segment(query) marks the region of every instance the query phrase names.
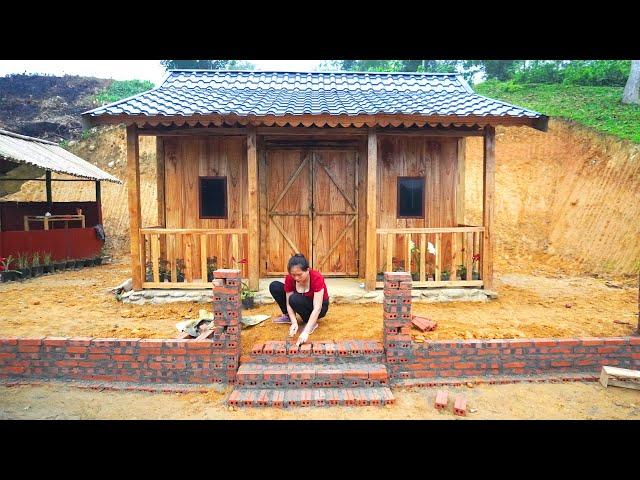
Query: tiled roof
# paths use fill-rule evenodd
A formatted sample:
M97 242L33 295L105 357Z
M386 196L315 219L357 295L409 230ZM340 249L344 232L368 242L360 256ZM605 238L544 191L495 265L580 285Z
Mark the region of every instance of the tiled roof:
M220 115L256 116L311 115L378 115L469 116L491 116L529 118L533 119L543 117L540 113L475 94L461 76L453 74L409 73L320 72L209 71L205 70L173 70L159 87L132 97L88 111L82 114L93 117L107 115L163 116Z
M55 172L69 174L75 176L92 180L103 180L118 183L122 183L119 179L103 171L94 165L71 153L54 143L37 138L21 135L0 129L0 157L13 162L30 164L43 169Z

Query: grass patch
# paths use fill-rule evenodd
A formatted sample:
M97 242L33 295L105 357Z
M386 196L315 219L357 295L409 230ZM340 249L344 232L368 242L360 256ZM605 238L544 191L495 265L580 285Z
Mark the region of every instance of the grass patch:
M557 84L519 84L507 82L488 81L474 86L474 90L479 94L531 109L553 117L559 117L577 122L604 133L610 134L640 144L640 107L633 105L625 105L621 103L623 87L589 86L584 86Z
M115 80L108 87L97 94L96 99L100 106L120 100L154 88L154 84L152 82L145 80L129 80L121 81Z

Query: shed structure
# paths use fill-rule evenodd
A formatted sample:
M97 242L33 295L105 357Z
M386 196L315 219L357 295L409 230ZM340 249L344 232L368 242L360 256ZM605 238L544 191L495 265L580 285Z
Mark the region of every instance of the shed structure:
M215 268L240 267L251 288L257 290L260 277L283 276L289 255L301 251L324 276L362 277L368 290L382 287L382 271L412 271L415 287L493 287L495 126L528 126L546 132L548 116L476 94L458 74L410 73L223 71L172 70L157 88L81 114L86 126L126 123L133 288L205 288L208 274ZM465 137L484 137L483 225L464 225ZM141 225L138 140L140 135L157 137L158 226Z
M102 224L101 195L101 181L122 183L120 180L52 142L0 129L0 198L19 190L24 182L33 180L42 181L46 194L46 201L0 201L0 257L16 257L20 254L31 256L35 254L51 254L52 260L80 259L98 256L104 242L93 227ZM95 182L95 200L76 202L54 202L53 182L84 181ZM69 175L76 178L53 178L53 173Z

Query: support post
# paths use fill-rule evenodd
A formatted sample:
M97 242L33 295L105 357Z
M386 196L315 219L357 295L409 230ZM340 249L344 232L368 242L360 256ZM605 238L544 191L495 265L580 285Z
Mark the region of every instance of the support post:
M376 230L377 190L377 135L374 128L369 128L368 133L367 160L367 189L366 204L367 208L366 221L366 245L365 268L365 290L370 291L375 290L376 278L377 239Z
M164 146L163 137L158 136L156 139L156 163L157 197L157 225L165 229L166 227L165 174L165 169ZM166 241L166 235L162 235L160 239L160 257L166 260L166 252L167 248ZM206 275L202 278L206 279Z
M482 275L483 285L485 289L489 290L493 289L493 261L494 239L493 233L495 193L495 127L487 125L484 130L483 175L483 227L484 225L483 239Z
M128 126L126 131L127 143L127 175L128 197L130 224L130 240L131 250L132 284L133 290L141 290L143 277L143 264L140 245L141 211L140 192L139 149L139 144L137 126L134 124Z
M45 173L46 193L46 200L48 204L48 208L51 208L52 202L52 180L51 171L47 170Z
M102 225L103 218L102 220L101 199L101 184L99 180L95 180L95 197L97 206L98 214L98 223Z
M258 168L256 129L253 127L249 127L247 137L247 156L248 204L248 233L247 237L248 243L248 272L249 288L252 290L258 290L259 286L259 240L260 236L259 227L259 209L258 199L259 191Z

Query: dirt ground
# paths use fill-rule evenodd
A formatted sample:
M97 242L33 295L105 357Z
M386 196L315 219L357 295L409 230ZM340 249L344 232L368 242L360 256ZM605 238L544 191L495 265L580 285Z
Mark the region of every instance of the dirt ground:
M571 277L545 272L498 273L497 289L500 297L487 303L414 304L412 312L430 317L438 322L437 330L422 335L425 339L504 338L590 336L616 336L633 334L637 321L637 280L620 278L616 280L586 277ZM72 336L158 338L173 338L178 334L175 323L186 318L197 318L199 310L212 308L207 304L181 303L158 305L132 305L119 303L108 290L128 277L128 264L122 259L113 264L45 276L22 283L0 284L0 336ZM333 304L313 336L317 339L382 339L382 313L380 304L363 305ZM267 340L281 340L287 338L288 326L274 325L270 319L261 324L244 329L242 333L243 353L247 354L255 343ZM258 307L246 313L277 315L279 308L275 304Z
M232 419L236 420L263 419L305 420L318 419L354 420L359 419L440 419L444 420L491 419L611 419L640 420L640 391L614 387L604 388L598 383L480 385L473 388L461 387L447 387L451 399L458 393L464 393L468 400L468 408L475 411L464 418L454 416L450 410L440 413L433 406L437 388L394 389L396 405L381 407L277 408L231 409L224 403L229 392L212 390L206 393L159 393L95 390L83 389L61 383L41 385L0 386L0 419Z

